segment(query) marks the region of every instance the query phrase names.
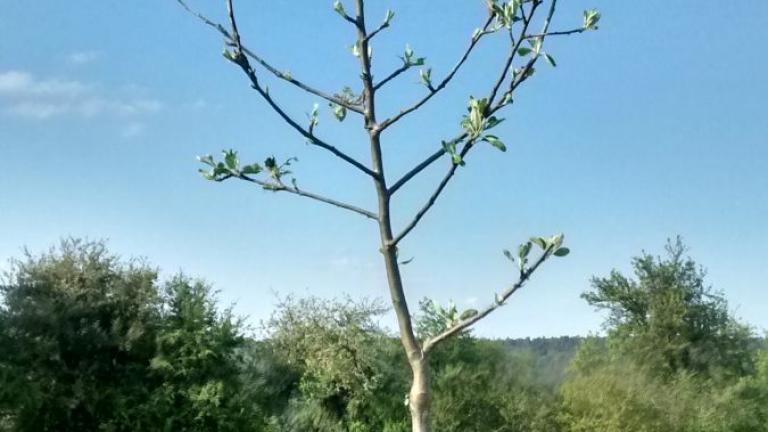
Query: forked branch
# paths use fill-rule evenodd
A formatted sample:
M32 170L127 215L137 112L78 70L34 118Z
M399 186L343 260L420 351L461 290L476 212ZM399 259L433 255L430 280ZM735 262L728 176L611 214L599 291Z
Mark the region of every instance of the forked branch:
M297 185L289 186L284 184L265 181L257 179L241 174L238 178L242 180L256 184L269 191L280 192L285 192L304 197L324 203L353 212L375 221L379 220L377 214L365 209L314 193L301 189Z
M500 307L517 291L524 286L531 276L539 267L544 262L550 257L555 250L555 245L548 245L542 254L532 266L522 271L517 282L499 294L497 296L494 302L470 317L459 321L441 333L433 337L426 340L423 345L423 350L426 354L438 344L445 340L466 330L476 323L484 318Z
M452 163L451 167L438 185L436 189L431 195L424 206L420 209L410 223L396 236L392 242L393 245L396 245L412 231L418 224L434 204L455 173L459 165L456 163ZM474 145L474 141L469 141L464 146L462 150L459 154L462 160ZM433 158L436 160L440 157L438 156Z
M225 57L240 67L249 79L252 88L257 91L273 110L287 123L295 130L307 139L309 143L322 148L330 152L339 158L355 167L366 174L374 178L379 178L376 173L361 163L335 147L315 136L312 128L305 128L299 124L282 109L276 102L269 93L259 82L254 69L252 68L248 59L243 53L238 36L233 42L236 50L234 54L225 51ZM232 28L232 34L237 35L236 31L237 27L234 13L232 7L232 0L227 0L227 5Z
M487 31L494 18L490 16L480 32L473 35L471 42L459 60L444 79L435 86L429 89L429 93L411 106L402 110L397 114L383 121L380 126L380 129L383 130L395 123L407 115L419 109L433 97L447 86L459 70L464 64L480 40L488 33Z
M510 80L508 89L497 103L492 104L500 88L505 81L522 41L530 39L527 31L535 13L542 1L534 1L527 14L523 6L520 10L523 17L523 25L517 37L511 37L511 50L503 67L499 78L494 85L487 99L488 103L484 116L488 118L508 104L512 94L530 75L540 55L536 51L525 64ZM396 245L413 230L435 203L455 174L458 167L455 160L446 174L442 179L423 207L419 210L411 221L392 242ZM389 189L391 195L414 177L443 156L446 152L444 143L442 148L436 151L408 172ZM552 18L555 12L557 0L552 0L541 31L536 37L537 50L540 50L548 32ZM466 144L459 155L460 162L473 147L474 141L478 138L474 138ZM452 141L454 145L468 137L468 133L466 132ZM585 25L584 30L590 28Z
M359 114L363 113L361 107L345 99L313 87L296 78L290 73L280 70L248 48L241 44L240 49L244 54L259 64L276 77L293 85L304 91L341 106L351 111ZM229 43L235 44L235 33L229 31L222 25L211 20L205 16L189 7L184 0L176 0L185 10L200 20L205 24L219 32L225 39Z

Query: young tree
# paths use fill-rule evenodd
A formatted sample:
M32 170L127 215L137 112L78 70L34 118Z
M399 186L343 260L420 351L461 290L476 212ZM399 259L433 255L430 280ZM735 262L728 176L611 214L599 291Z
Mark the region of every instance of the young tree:
M400 336L412 373L412 384L408 399L414 432L430 431L430 376L428 358L430 351L443 341L466 330L505 303L511 295L521 288L542 263L552 256L563 256L567 254L562 235L546 238L536 237L520 246L518 252L519 278L514 284L498 293L490 305L481 310L472 310L447 316L442 331L420 341L414 331L398 262L398 246L424 218L459 169L470 151L484 142L502 151L507 150L503 141L489 131L504 120L496 116L511 103L518 88L534 74L537 63L542 59L554 66L554 58L543 49L546 37L575 34L597 29L600 13L595 10L585 10L582 26L564 31L554 31L550 28L558 0L529 0L487 0L488 17L470 37L468 45L453 68L441 78L434 77L430 68L422 68L419 75L427 93L386 119L378 110L377 99L387 84L407 71L425 65L426 61L407 46L402 56L402 65L380 79L374 78L371 49L375 37L392 26L394 12L388 10L383 21L374 27L369 25L364 0L352 0L355 12L349 12L341 0L335 0L333 10L353 28L357 38L352 50L359 61L361 88L358 92L348 87L336 93L319 90L303 80L276 67L244 43L239 32L232 0L227 0L228 26L217 23L194 11L182 0L177 0L186 10L223 35L226 45L224 57L242 70L250 85L275 113L310 144L324 150L361 173L371 181L379 209L373 211L304 189L293 179L287 181L291 159L281 163L271 156L262 163L241 164L235 150L224 151L223 160L218 161L209 155L198 158L209 168L201 171L206 178L213 181L236 179L252 183L270 191L290 193L344 209L377 222L379 229L379 243L384 262L392 305L397 318ZM487 96L469 97L468 109L455 136L441 141L441 145L399 179L390 179L385 168L382 145L385 136L399 121L420 109L448 86L481 42L493 34L500 34L509 40L509 49L503 52L503 66L491 82ZM318 107L310 113L308 122L304 124L290 116L264 84L264 75L270 75L328 102L337 119L342 122L349 115L359 116L368 138L371 161L369 165L357 160L317 135ZM401 189L424 170L446 156L450 163L446 174L408 224L396 231L392 223L392 200ZM537 258L529 257L533 245L539 245L541 252ZM508 258L513 259L512 253L504 251Z

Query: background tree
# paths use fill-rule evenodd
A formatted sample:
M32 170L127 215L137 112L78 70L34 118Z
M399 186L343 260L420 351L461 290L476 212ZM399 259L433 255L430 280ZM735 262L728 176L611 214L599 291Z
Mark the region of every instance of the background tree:
M352 27L357 37L351 51L360 63L360 83L335 92L319 90L294 75L276 67L242 42L232 0L226 0L229 24L225 27L192 10L181 0L176 0L186 9L223 35L225 40L224 57L242 70L252 88L284 121L310 144L328 152L367 177L372 183L378 206L377 211L373 211L307 190L291 177L291 159L281 162L270 156L262 163L241 164L236 151L224 151L223 160L217 161L211 156L200 157L200 161L209 167L201 172L207 179L217 181L237 179L252 183L270 191L294 194L335 206L375 221L379 228L379 245L384 261L392 304L397 318L400 337L413 376L409 399L413 431L431 431L430 413L431 399L429 353L439 343L465 330L505 303L510 296L524 284L541 264L552 255L564 256L569 250L562 247L563 237L537 238L520 246L518 255L519 277L517 282L497 294L485 309L458 314L442 331L426 340L419 340L414 330L398 260L398 247L429 211L465 160L469 152L479 144L486 143L502 151L507 150L504 142L490 131L504 120L496 115L512 102L517 88L534 74L537 62L542 59L554 66L554 58L543 49L546 37L573 34L596 29L601 14L594 10L585 11L581 26L565 31L550 30L557 2L553 0L544 8L545 0L487 0L488 17L469 38L468 45L454 67L440 78L426 64L426 60L407 46L403 53L401 66L377 79L374 73L372 47L375 37L392 26L395 13L389 10L380 24L370 26L363 0L354 0L354 12L349 12L341 0L334 1L334 11ZM433 152L399 179L393 180L386 175L382 143L387 132L401 120L418 110L447 87L482 40L493 34L502 34L509 42L509 48L502 51L503 66L490 80L487 96L469 96L467 110L453 137L443 138ZM360 162L318 135L318 105L309 113L307 123L296 120L285 111L265 82L265 76L271 76L326 101L337 119L342 122L349 116L357 116L366 132L371 160L370 165ZM392 200L400 189L429 166L444 158L449 160L448 171L421 208L404 227L396 231L392 223ZM417 67L427 93L389 117L382 116L377 101L387 84L402 74ZM539 258L528 257L533 243L541 248Z
M764 405L765 387L761 385L763 360L758 361L757 343L751 329L735 320L730 314L724 297L705 284L703 271L692 259L685 257L686 249L678 237L666 245L666 257L655 257L646 253L633 259L632 264L636 279L631 279L614 270L608 277L593 279L593 290L582 295L589 303L609 312L607 320L608 336L606 340L593 339L583 344L571 365L571 371L561 390L563 401L561 420L567 431L579 431L748 431L766 430Z
M242 352L245 346L241 322L233 317L230 310L218 311L210 287L202 282L179 275L168 282L164 288L162 314L155 355L150 362L150 376L160 383L149 397L146 412L144 416L167 431L234 431L257 430L265 426L264 417L259 406L254 404L241 389Z
M148 362L153 355L158 328L159 296L155 286L157 272L139 261L122 262L108 252L103 243L65 240L59 247L37 257L27 253L24 259L13 261L2 288L3 307L0 311L0 372L0 405L10 418L13 430L26 431L59 430L113 430L120 427L123 418L131 417L134 407L146 400L153 386L146 373Z
M378 326L377 320L387 310L376 302L346 300L342 301L328 301L311 297L297 300L292 298L283 299L265 328L268 336L267 343L281 362L287 364L299 377L289 405L283 414L279 414L277 431L349 431L364 432L404 430L405 414L403 410L403 398L407 385L402 366L406 364L393 339Z
M179 276L162 285L157 282L157 270L138 260L123 261L108 252L103 242L65 240L59 246L39 256L28 254L21 260L14 259L0 289L0 431L158 431L162 430L211 431L260 431L264 425L263 411L242 389L241 353L245 343L240 322L232 318L228 311L218 313L211 291L205 284Z
M737 322L730 314L725 298L704 283L704 271L691 259L685 256L686 249L679 237L666 245L666 258L656 257L646 253L632 260L636 280L632 280L614 270L609 277L592 279L594 290L582 296L589 304L608 311L609 339L615 348L648 365L653 365L653 370L665 374L689 372L699 375L714 376L724 374L731 376L743 376L754 371L750 347L754 343L751 328Z

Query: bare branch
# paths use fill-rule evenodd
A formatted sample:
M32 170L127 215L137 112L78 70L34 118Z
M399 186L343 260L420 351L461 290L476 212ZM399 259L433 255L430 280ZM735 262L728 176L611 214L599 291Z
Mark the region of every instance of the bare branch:
M239 35L233 39L236 50L235 55L225 55L225 57L240 67L251 82L251 87L257 91L269 105L282 119L303 136L312 144L330 151L334 155L357 168L375 179L379 177L376 173L358 161L331 145L316 137L313 133L312 129L306 129L300 125L285 112L274 100L266 89L260 85L254 70L240 48ZM237 36L237 30L236 23L232 6L232 0L226 0L230 20L232 27L232 34Z
M439 184L426 203L417 213L411 222L392 240L391 244L396 245L412 231L435 203L438 198L445 188L455 173L459 165L454 163L453 162L451 167ZM461 158L463 159L475 143L472 141L468 141L460 153Z
M412 64L405 63L393 72L379 83L374 85L374 90L377 90L384 86L387 83L412 67Z
M522 288L539 266L551 256L552 248L550 245L542 254L536 262L522 273L519 279L515 284L503 291L493 303L472 317L460 321L440 334L433 337L424 342L423 347L424 353L428 352L441 342L467 329L490 314L501 306L517 291Z
M308 85L301 81L295 78L290 74L280 70L249 49L241 43L240 46L242 53L254 60L276 77L293 85L308 93L312 94L328 101L342 106L355 113L362 114L362 109L358 106L337 96L320 90ZM223 26L209 19L203 15L193 10L182 0L176 1L188 12L199 19L205 24L219 32L227 40L236 44L234 35Z
M417 165L398 180L389 188L389 194L392 195L399 189L414 177L433 163L441 158L445 153L445 149L442 147L433 153L422 162ZM462 134L447 142L457 144L464 140L467 136L467 132Z
M494 17L490 16L483 27L481 32L473 36L470 44L458 62L444 79L425 96L420 100L411 106L402 110L394 116L387 119L380 124L380 129L383 130L395 123L407 115L417 110L443 89L447 86L465 62L478 43L487 32L488 28L493 21Z
M452 165L426 203L417 213L414 218L392 242L395 246L413 230L435 203L437 199L453 177L457 168L456 163ZM524 20L524 26L500 77L492 91L489 101L493 100L503 82L517 50L522 40L526 38L525 32L540 2L534 2L528 15L523 12ZM441 148L415 167L389 189L389 193L392 194L419 173L442 156L446 152ZM523 82L528 78L530 72L539 57L534 55L526 64L519 74L514 76L510 83L509 88L506 94L510 94ZM556 8L557 0L552 0L541 34L546 35ZM503 99L489 109L485 116L490 116L506 105ZM474 142L470 140L462 150L459 156L463 159L473 146ZM543 44L544 36L540 36L540 43ZM465 133L461 138L467 137Z
M527 80L533 67L536 63L539 57L540 56L532 56L525 65L510 81L508 89L505 94L510 95L516 90L519 85L526 80ZM556 8L557 0L552 0L548 13L543 25L542 31L536 37L541 45L542 46L547 35ZM490 113L495 112L504 106L503 99L494 107L490 111ZM525 37L529 38L534 39L533 35ZM574 32L578 34L582 32Z
M372 220L378 220L378 216L372 212L357 206L349 204L298 188L298 186L287 186L281 182L277 183L265 181L242 175L237 176L229 175L216 180L217 181L223 181L233 177L262 186L266 190L276 192L285 192L308 198L356 213Z
M377 28L372 32L365 37L365 41L369 41L374 37L380 32L385 29L389 27L391 25L386 21L385 21Z
M273 99L270 95L259 83L252 68L246 63L245 67L241 66L251 82L252 86L267 102L278 115L294 129L307 139L312 144L322 148L330 152L339 158L350 164L366 174L374 178L379 178L376 173L355 159L349 156L335 147L318 138L313 133L301 126L286 113Z
M242 52L242 49L240 37L237 27L236 20L234 15L234 11L232 3L232 0L226 0L227 6L228 17L231 25L232 32L232 36L231 38L238 52Z
M352 24L356 27L360 26L359 25L358 21L354 18L350 16L344 12L340 12L340 14L344 20L345 20Z
M525 37L528 39L533 39L542 38L550 36L562 36L566 35L579 34L584 32L588 29L584 28L579 28L566 31L559 31L544 33L532 34Z
M511 50L499 77L490 94L488 101L489 106L491 106L499 90L506 78L513 63L516 54L522 42L526 38L526 34L530 21L529 17L533 16L540 3L534 1L531 7L530 14L526 16L524 7L520 5L521 14L523 17L523 26L520 31L519 36L516 40L512 36L512 31L510 28Z

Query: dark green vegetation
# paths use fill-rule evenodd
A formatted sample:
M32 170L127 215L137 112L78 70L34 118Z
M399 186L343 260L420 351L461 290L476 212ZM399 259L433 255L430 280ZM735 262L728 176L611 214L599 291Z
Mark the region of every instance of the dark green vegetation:
M282 300L271 319L263 324L267 337L258 341L245 337L245 326L227 310L219 310L209 285L180 275L160 283L157 270L139 261L124 261L108 253L101 243L67 241L48 253L15 261L3 281L0 308L0 431L243 431L390 432L410 430L407 399L410 378L399 340L377 323L386 309L376 302L309 298ZM730 316L724 297L706 286L703 274L678 242L669 244L665 258L644 254L633 261L633 278L617 273L594 279L585 301L608 312L607 337L490 341L462 333L436 348L430 358L436 391L432 411L435 431L768 431L768 360L763 340ZM419 334L423 337L450 325L450 312L426 300L416 321Z

